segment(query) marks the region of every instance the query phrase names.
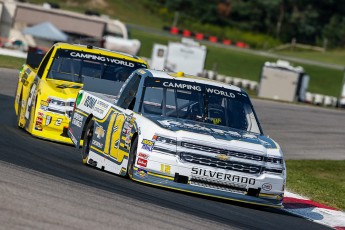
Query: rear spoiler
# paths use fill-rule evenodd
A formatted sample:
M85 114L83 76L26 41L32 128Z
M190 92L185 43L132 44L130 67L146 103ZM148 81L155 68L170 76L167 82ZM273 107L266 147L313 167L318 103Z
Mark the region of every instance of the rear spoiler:
M45 53L40 51L41 50L35 49L29 49L27 56L26 63L27 64L31 66L33 68L38 68L45 55Z

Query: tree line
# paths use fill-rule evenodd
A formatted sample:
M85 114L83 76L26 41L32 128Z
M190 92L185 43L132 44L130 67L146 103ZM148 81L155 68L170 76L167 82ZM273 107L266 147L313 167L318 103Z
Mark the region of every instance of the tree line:
M323 46L331 48L345 47L345 0L145 0L145 4L153 13L157 14L168 23L173 21L177 21L177 25L191 29L203 30L203 26L216 33L220 36L228 36L241 34L237 31L243 31L248 39L251 40L247 33L262 34L282 43L287 43L294 39L299 43Z

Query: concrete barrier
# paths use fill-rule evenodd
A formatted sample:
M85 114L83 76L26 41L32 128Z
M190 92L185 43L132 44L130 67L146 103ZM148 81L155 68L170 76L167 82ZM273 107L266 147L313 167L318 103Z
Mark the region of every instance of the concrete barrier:
M224 75L219 74L217 75L216 76L216 80L221 82L225 82L225 80L226 76Z
M226 76L224 80L225 83L228 84L232 84L233 82L233 78L228 76Z
M330 96L324 96L323 105L326 106L332 106L332 97Z
M313 104L318 105L323 105L324 97L324 95L319 94L315 94L313 102Z
M258 82L254 81L249 81L249 89L254 91L257 90L258 86Z
M313 103L314 99L314 94L309 92L306 92L305 97L305 101L303 102L309 103Z
M241 87L247 89L249 89L250 83L250 81L245 79L242 79L241 83Z
M242 87L242 79L240 78L233 78L233 85L240 87Z
M331 97L332 101L332 106L335 107L337 106L338 102L338 98L336 97Z
M217 76L216 72L212 71L213 70L208 70L207 73L207 77L212 80L216 80L216 74Z

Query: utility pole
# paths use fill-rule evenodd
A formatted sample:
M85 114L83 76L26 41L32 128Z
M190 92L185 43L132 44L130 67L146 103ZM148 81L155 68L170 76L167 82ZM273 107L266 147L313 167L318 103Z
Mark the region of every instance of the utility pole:
M345 107L345 67L344 69L343 78L341 90L340 95L338 99L338 106L339 108L343 106ZM343 98L344 99L343 102L344 103L342 106L341 102Z
M179 16L179 12L177 10L174 15L174 19L173 22L172 27L176 27L178 23Z

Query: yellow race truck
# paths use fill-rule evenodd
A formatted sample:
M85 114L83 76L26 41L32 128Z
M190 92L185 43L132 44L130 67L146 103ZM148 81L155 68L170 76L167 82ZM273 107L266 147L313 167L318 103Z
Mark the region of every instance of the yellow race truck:
M75 45L64 43L56 43L44 56L36 53L29 53L26 63L20 71L14 104L18 126L26 130L33 135L37 137L65 143L73 143L67 134L68 127L75 102L75 98L86 82L95 88L99 85L102 89L110 94L117 92L131 73L138 68L147 68L147 64L143 59L127 54L112 51L91 46ZM104 80L109 83L104 87ZM102 81L102 85L98 84Z

